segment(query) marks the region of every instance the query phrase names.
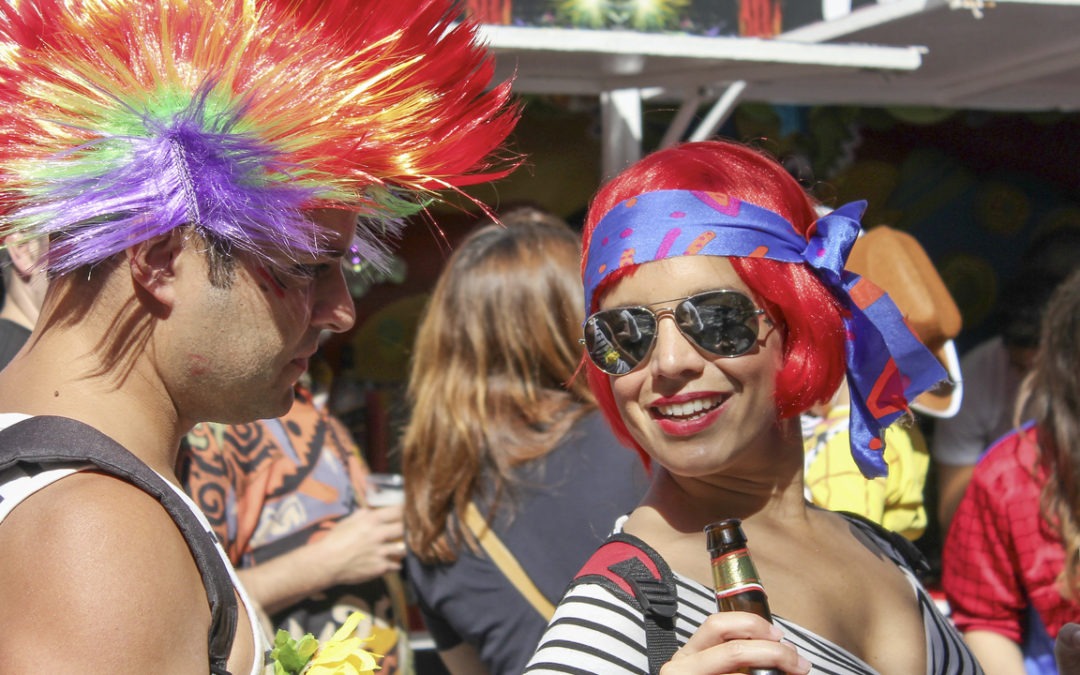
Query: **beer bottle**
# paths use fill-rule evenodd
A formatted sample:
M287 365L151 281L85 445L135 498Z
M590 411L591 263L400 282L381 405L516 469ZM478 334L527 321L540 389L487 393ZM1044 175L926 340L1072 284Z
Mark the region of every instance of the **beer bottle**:
M772 618L766 594L748 550L746 537L741 528L741 520L733 518L709 524L705 528L708 550L711 557L714 585L719 611L744 611L756 614L771 622ZM750 669L750 675L782 675L778 669Z

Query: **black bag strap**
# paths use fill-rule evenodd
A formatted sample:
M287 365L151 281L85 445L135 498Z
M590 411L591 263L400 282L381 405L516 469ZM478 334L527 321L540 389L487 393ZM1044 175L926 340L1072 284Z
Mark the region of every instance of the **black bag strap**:
M76 462L91 463L105 473L122 478L156 498L171 516L184 537L199 569L211 608L211 623L208 639L211 674L228 675L227 661L230 654L238 620L238 606L229 572L219 554L213 537L169 484L149 467L117 442L90 426L69 418L53 416L37 416L19 422L0 432L0 473L20 463L31 474L46 469L45 465Z
M674 575L662 557L642 540L624 533L615 533L599 548L575 577L572 586L581 583L595 583L600 584L640 609L644 616L650 675L658 675L661 667L671 659L678 647L674 624L678 601Z

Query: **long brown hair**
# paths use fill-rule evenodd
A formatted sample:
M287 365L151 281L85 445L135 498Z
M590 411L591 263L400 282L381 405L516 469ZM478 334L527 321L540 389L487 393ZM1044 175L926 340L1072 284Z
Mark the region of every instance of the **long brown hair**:
M1076 376L1080 369L1080 270L1070 276L1056 289L1047 306L1042 323L1039 346L1033 369L1026 381L1017 408L1026 409L1034 419L1040 455L1038 459L1047 476L1041 495L1041 511L1047 523L1059 537L1065 549L1065 567L1059 580L1063 595L1075 599L1080 596L1077 584L1080 577L1080 448L1080 379Z
M438 281L418 329L412 357L408 389L411 417L403 436L403 468L407 493L405 520L409 547L423 562L452 562L463 544L475 550L477 544L456 519L484 485L489 485L493 514L512 479L512 467L549 453L575 421L595 405L583 378L573 378L582 351L577 343L583 319L583 293L577 273L580 240L564 222L533 209L518 210L501 216L504 226L488 225L472 232L453 254Z

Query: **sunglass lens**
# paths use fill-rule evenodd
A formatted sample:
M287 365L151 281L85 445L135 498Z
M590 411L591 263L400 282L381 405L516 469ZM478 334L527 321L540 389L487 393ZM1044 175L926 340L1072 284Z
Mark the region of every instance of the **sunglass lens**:
M751 299L740 293L725 291L698 294L680 303L675 310L675 318L681 330L703 349L715 354L728 357L741 355L753 348L758 336L758 313Z
M590 317L586 323L584 333L586 347L592 361L603 371L613 375L619 375L629 372L647 357L655 337L656 325L654 314L643 308L618 308L599 312Z

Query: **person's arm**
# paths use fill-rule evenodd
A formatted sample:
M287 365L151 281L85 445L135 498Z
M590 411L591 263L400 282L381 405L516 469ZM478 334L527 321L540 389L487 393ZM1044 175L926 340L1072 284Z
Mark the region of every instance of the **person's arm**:
M475 648L464 642L448 650L442 650L438 651L439 656L450 675L487 675L488 671L485 665L480 661L479 656Z
M0 604L0 673L206 673L208 665L207 637L210 615L204 586L187 544L169 515L154 498L134 486L100 474L85 472L65 478L27 499L0 525L0 583L5 597ZM253 658L252 645L247 640L247 657Z
M989 631L976 630L964 633L964 639L977 659L987 675L1025 675L1026 671L1020 646L1008 638L1000 634Z
M953 417L936 420L930 449L937 473L938 501L937 514L942 533L946 534L972 475L972 470L993 440L999 435L999 419L1002 409L1011 407L1012 401L1006 401L1001 398L1012 395L1002 390L1003 369L1008 368L1006 355L998 339L977 346L961 359L960 367L963 377L964 395L959 409Z
M938 462L936 466L938 494L938 517L942 531L947 533L957 509L970 481L974 468L974 464L966 465L949 465Z
M992 384L993 378L988 376L981 350L973 353L961 360L961 370L964 375L964 396L959 411L952 417L935 421L931 450L937 475L938 499L937 514L942 532L946 533L971 476L973 468L993 438L993 428L996 424L997 401L991 398L1000 395Z
M992 638L980 639L985 635L995 636L1006 642L1019 643L1023 632L1024 613L1027 607L1026 597L1020 586L1019 571L1013 568L1013 561L1017 558L1013 541L1010 519L1015 517L1015 506L1004 498L1000 485L981 470L976 472L956 512L956 516L945 540L942 558L942 582L955 624L970 644L980 643L984 653L975 653L985 667L992 665L983 660L995 647ZM981 464L981 469L993 468L993 458L988 458L991 464ZM995 651L1008 653L1000 643Z
M402 507L386 507L377 509L359 508L333 526L322 538L262 563L240 570L239 575L250 596L268 613L272 614L318 592L339 584L357 584L372 580L388 572L399 570L404 556Z

